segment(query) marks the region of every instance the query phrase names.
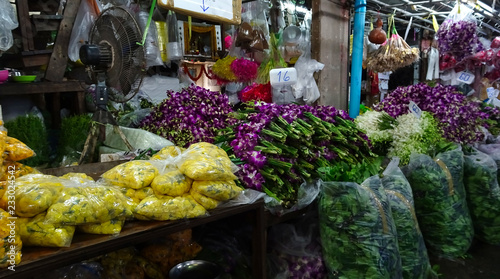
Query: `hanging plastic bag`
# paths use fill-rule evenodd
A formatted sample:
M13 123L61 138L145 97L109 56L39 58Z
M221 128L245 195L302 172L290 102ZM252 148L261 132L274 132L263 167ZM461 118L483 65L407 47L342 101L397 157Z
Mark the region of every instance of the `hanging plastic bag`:
M378 176L372 176L360 184L352 182L323 182L318 206L319 214L321 239L323 250L323 256L330 275L339 278L388 278L393 279L402 278L402 272L401 261L398 249L396 228L391 213L388 199Z
M140 27L143 32L147 32L146 36L146 40L144 43L144 53L146 60L146 67L159 66L163 65L163 61L161 57L161 53L158 44L158 35L157 30L155 24L150 24L146 31L146 28L149 17L149 13L144 11L139 11L137 15L137 20Z
M167 26L168 33L167 54L168 60L178 60L182 59L183 55L183 48L179 36L179 32L177 20L175 12L169 10L167 16L166 22L168 27Z
M315 102L320 97L320 93L317 85L315 80L313 76L315 72L317 72L323 69L325 65L315 60L310 58L310 45L304 53L300 56L295 65L298 74L297 79L297 83L294 85L292 85L293 91L295 98L302 98L307 104L311 104Z
M476 237L492 245L500 245L500 189L497 176L498 172L497 165L493 159L488 155L473 148L465 152L464 177L464 182L467 193L467 200L474 226Z
M459 145L456 149L440 153L434 159L427 155L421 154L411 154L410 163L405 167L404 172L412 188L416 212L420 227L425 239L428 249L438 255L451 258L463 256L469 248L472 242L474 232L472 222L467 205L463 177L464 155Z
M12 47L13 43L13 36L11 30L12 30L18 27L18 23L17 16L16 12L12 4L7 0L0 0L0 51L6 51Z
M383 173L382 184L387 195L397 232L399 252L401 257L403 272L403 278L423 279L427 279L433 271L430 264L428 255L423 236L418 225L418 221L415 212L412 190L408 181L399 167L399 158L394 157Z
M68 56L71 61L75 62L80 59L79 54L80 47L88 41L90 30L100 11L96 9L96 4L92 3L96 0L83 0L80 4L73 26L68 48Z

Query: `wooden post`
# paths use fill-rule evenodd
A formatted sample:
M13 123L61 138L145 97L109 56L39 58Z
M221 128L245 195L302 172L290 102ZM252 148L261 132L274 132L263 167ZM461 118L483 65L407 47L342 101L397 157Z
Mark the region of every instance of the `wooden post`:
M345 0L312 0L312 35L311 39L312 43L312 57L325 65L324 69L319 74L318 85L321 96L319 100L319 105L332 105L339 109L347 110L348 106L349 68L349 40L350 18L350 10L349 1Z
M73 0L71 1L67 1L64 9L63 18L60 24L53 50L45 75L45 79L49 81L62 81L63 79L67 64L68 56L68 46L73 26L74 21L78 11L81 1L82 0Z

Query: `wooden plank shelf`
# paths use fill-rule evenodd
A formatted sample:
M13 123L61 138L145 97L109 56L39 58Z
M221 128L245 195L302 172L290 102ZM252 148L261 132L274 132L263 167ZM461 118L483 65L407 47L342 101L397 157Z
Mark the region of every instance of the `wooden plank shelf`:
M20 278L27 279L33 276L42 274L44 272L58 268L77 262L88 259L119 249L140 243L148 241L154 238L163 236L240 214L251 213L247 215L254 217L254 235L262 233L257 231L262 221L257 217L262 216L263 204L262 200L255 203L224 208L218 208L210 211L208 216L198 218L182 220L161 222L159 221L135 221L127 222L119 235L115 236L105 235L75 234L71 246L66 248L23 247L21 263L15 267L15 272L7 269L0 270L0 278ZM263 266L264 260L261 253L265 253L265 251L254 251L254 278L263 278ZM253 238L254 247L264 246L259 242L263 239ZM256 269L256 265L260 267L260 270Z
M85 85L82 81L76 80L68 80L70 81L52 82L43 82L21 83L10 82L0 85L0 96L11 95L22 95L35 94L54 93L77 92L81 92L85 91Z

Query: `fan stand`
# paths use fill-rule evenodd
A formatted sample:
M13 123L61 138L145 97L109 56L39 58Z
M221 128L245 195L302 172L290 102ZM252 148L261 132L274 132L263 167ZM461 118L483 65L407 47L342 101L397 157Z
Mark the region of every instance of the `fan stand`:
M92 123L89 134L85 142L83 151L79 160L78 165L80 165L89 157L92 161L98 139L104 140L106 124L110 124L113 126L114 132L118 133L120 137L130 151L134 150L133 146L128 141L113 116L107 109L108 97L107 88L105 82L105 73L99 73L97 77L98 79L98 83L96 89L96 99L97 111L93 114Z

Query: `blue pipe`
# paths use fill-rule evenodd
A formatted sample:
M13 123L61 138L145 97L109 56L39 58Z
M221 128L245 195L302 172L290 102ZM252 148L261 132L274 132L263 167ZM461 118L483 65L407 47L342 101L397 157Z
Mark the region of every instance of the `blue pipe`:
M355 10L354 20L353 37L353 47L351 63L350 95L349 106L349 114L352 119L358 116L360 111L361 93L362 65L364 30L366 10L366 0L356 0L354 8Z

